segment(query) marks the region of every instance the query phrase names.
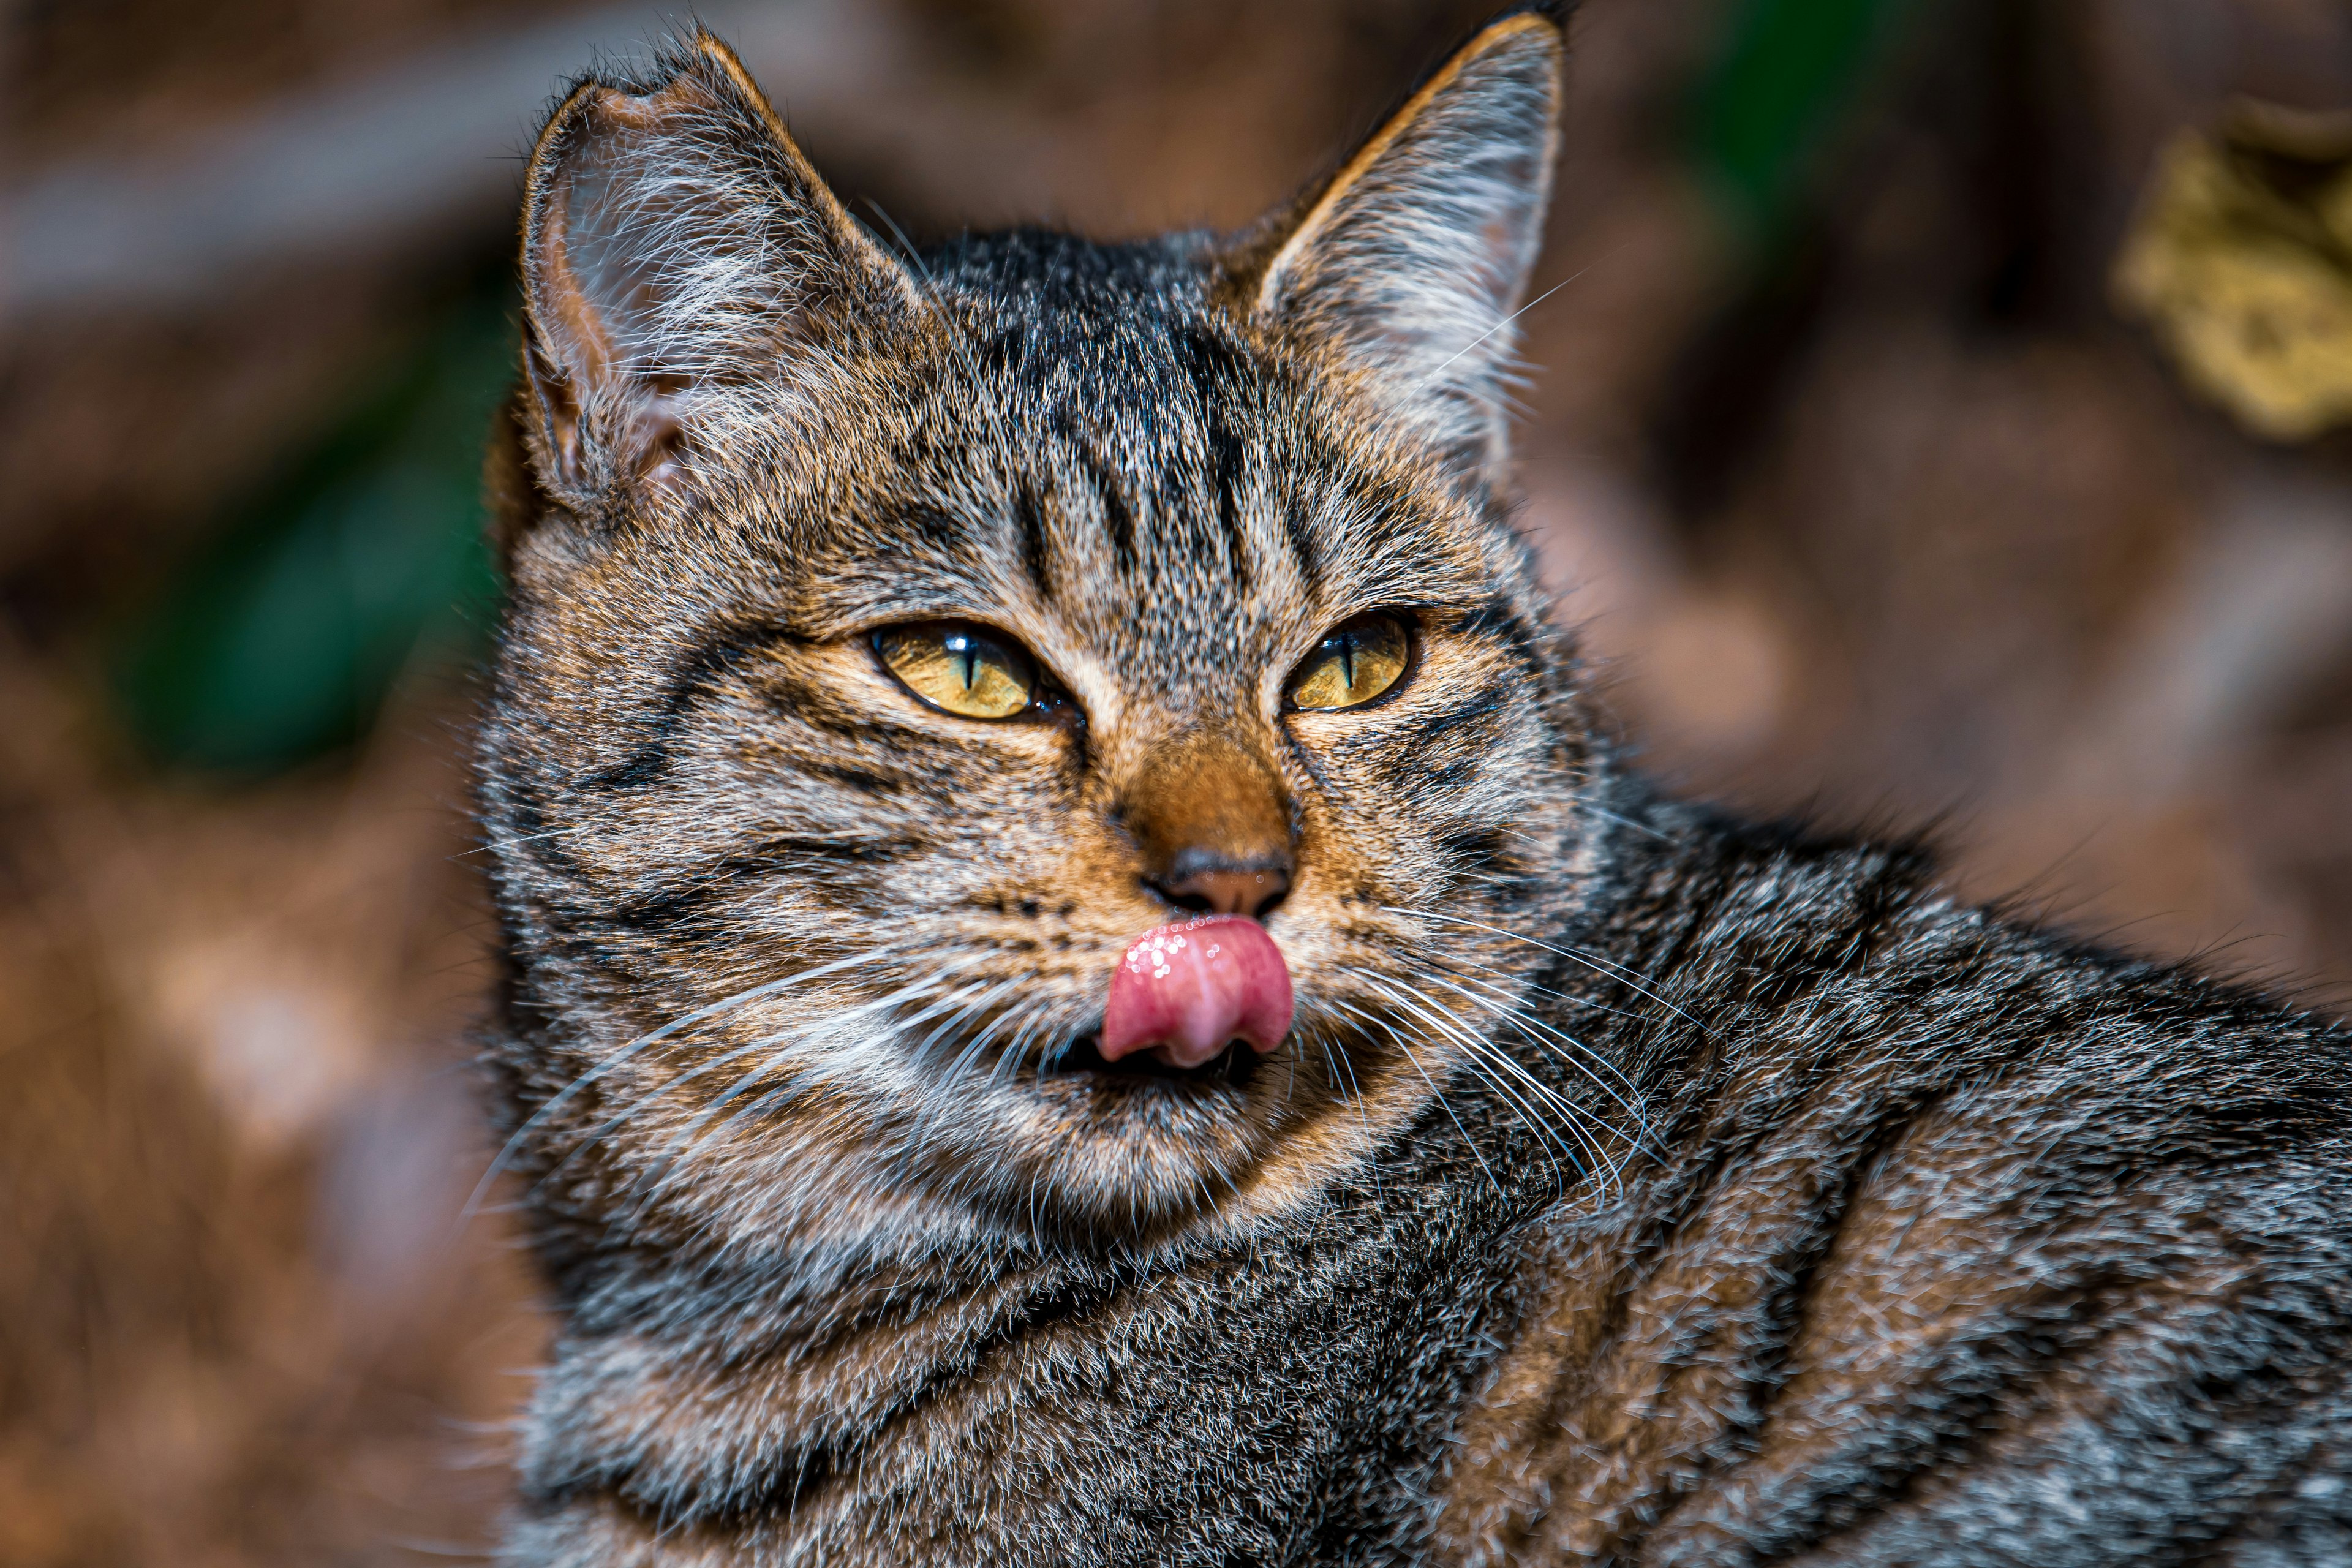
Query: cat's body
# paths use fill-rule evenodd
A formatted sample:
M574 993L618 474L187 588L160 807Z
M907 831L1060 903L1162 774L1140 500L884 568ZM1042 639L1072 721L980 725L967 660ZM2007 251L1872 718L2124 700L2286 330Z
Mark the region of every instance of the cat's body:
M2352 1036L2186 973L2101 957L1942 899L1914 854L1807 843L1660 802L1608 755L1504 515L1499 380L1541 210L1559 48L1553 22L1522 15L1483 33L1315 198L1246 237L1101 249L1052 235L968 242L904 268L848 226L721 50L701 41L645 82L575 92L541 142L526 227L534 384L503 471L515 591L482 757L512 976L492 1062L565 1331L530 1416L517 1563L2329 1563L2352 1554ZM1205 854L1276 889L1255 905L1298 985L1297 1024L1281 1049L1186 1073L1131 1072L1090 1052L1108 973L1132 934L1184 905L1184 867ZM1011 720L966 718L897 685L874 627L982 626L1036 696ZM1411 668L1339 711L1297 700L1301 660L1368 615L1410 628Z

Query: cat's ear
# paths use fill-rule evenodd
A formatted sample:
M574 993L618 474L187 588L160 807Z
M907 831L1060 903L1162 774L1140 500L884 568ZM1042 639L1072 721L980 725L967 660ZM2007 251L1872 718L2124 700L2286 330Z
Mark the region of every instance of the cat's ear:
M555 110L534 148L526 182L522 256L526 318L527 438L541 485L575 510L586 511L620 487L673 484L689 467L697 442L714 436L740 388L793 375L809 382L824 360L920 306L914 279L854 222L793 142L739 59L717 39L702 32L664 51L644 80L583 80Z
M1476 468L1492 468L1504 458L1508 386L1517 339L1514 322L1543 237L1566 51L1560 24L1542 10L1498 19L1453 55L1325 185L1252 237L1239 263L1248 314L1265 330L1300 336L1334 354L1343 375L1441 449Z

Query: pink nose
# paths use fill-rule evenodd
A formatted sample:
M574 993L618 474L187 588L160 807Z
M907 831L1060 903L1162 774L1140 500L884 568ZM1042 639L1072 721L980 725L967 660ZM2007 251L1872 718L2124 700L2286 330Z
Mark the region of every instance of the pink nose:
M1129 944L1113 977L1100 1039L1100 1055L1109 1061L1146 1049L1171 1068L1190 1068L1212 1060L1237 1038L1262 1054L1275 1050L1288 1031L1295 1008L1290 977L1280 952L1263 927L1244 916L1219 915L1164 925L1145 932Z

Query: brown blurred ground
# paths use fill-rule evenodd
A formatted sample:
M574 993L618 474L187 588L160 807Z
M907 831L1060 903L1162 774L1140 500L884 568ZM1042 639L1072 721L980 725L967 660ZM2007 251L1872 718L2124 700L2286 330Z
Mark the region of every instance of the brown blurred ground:
M2340 1010L2352 958L2352 455L2341 433L2295 447L2258 444L2182 391L2168 363L2109 307L2106 271L2158 147L2238 93L2315 109L2352 104L2352 16L2323 0L2005 0L1913 7L1767 244L1713 206L1687 153L1687 104L1731 26L1729 0L1591 0L1583 17L1552 244L1528 321L1527 520L1637 748L1679 785L1844 826L1937 827L1970 890L2024 900L2116 944L2264 976ZM414 332L425 299L503 243L497 201L425 205L379 231L300 240L161 291L58 289L0 321L0 1563L415 1562L481 1548L500 1500L502 1431L541 1341L528 1273L496 1213L460 1227L457 1214L487 1156L465 1077L466 1031L487 980L484 916L462 822L466 681L446 661L419 660L357 749L244 783L153 767L125 735L100 671L107 629ZM1242 220L1313 172L1482 6L1310 0L1277 9L1226 0L901 0L865 8L774 5L755 59L826 167L918 234L1026 214L1110 231ZM142 168L293 101L315 102L572 16L554 0L262 0L211 6L109 0L13 9L4 106L12 189L59 167Z

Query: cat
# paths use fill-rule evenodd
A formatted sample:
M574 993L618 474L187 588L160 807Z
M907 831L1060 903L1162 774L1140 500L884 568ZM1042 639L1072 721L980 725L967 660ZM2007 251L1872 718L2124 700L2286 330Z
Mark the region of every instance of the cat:
M2312 1564L2352 1560L2352 1033L2193 972L2111 956L1948 897L1925 850L1738 822L1661 795L1616 752L1509 518L1507 396L1517 318L1540 240L1565 72L1561 10L1501 16L1448 58L1337 173L1247 231L1110 245L1028 229L894 250L847 216L724 46L698 32L637 74L586 78L554 109L528 165L523 382L491 458L509 588L478 742L478 797L504 941L505 977L487 1051L500 1131L562 1327L525 1418L510 1563Z

